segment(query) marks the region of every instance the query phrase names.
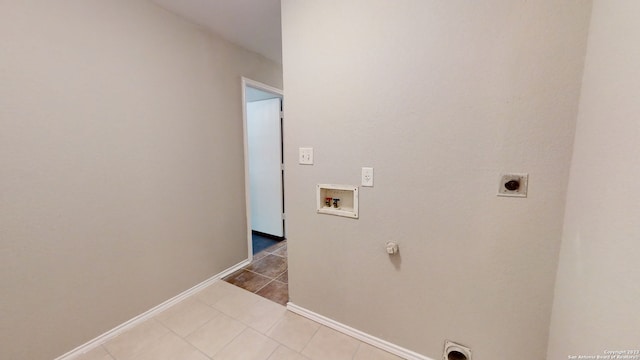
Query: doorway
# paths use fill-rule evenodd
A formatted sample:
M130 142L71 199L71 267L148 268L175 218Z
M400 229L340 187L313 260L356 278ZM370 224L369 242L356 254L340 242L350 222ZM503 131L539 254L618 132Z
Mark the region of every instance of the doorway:
M245 186L247 226L248 258L252 263L224 278L225 281L281 304L285 305L288 300L288 270L285 210L284 205L284 182L282 118L283 91L249 79L242 78L245 167Z
M267 247L285 239L284 196L284 161L283 157L282 116L283 96L282 91L249 79L242 78L243 98L244 138L245 160L245 190L247 210L249 258Z

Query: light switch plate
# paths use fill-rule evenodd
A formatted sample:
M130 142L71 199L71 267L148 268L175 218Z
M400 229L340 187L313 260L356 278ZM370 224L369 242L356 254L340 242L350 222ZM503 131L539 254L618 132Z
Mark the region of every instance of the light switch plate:
M308 165L313 165L313 148L301 148L303 147L299 148L299 164Z
M373 187L374 173L374 169L370 167L364 167L362 168L361 179L361 185L364 187Z

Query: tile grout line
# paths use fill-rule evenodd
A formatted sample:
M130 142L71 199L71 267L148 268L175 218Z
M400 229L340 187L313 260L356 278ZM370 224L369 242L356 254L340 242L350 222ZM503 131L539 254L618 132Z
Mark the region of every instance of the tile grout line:
M304 357L301 351L297 351L291 348L279 340L272 337L269 333L275 328L283 322L286 316L286 313L290 311L286 310L284 315L282 315L278 321L277 321L262 334L267 337L269 339L277 343L278 345L288 349ZM267 360L274 354L278 347L276 347L271 354L267 358ZM311 337L311 338L315 335L315 331L314 333Z
M299 353L304 356L303 352L309 345L313 339L317 334L323 325L316 322L316 323L320 325L315 331L313 334L305 344L302 349Z
M172 334L188 345L190 349L195 350L207 359L212 360L225 349L242 334L250 329L260 334L273 341L277 346L268 354L267 359L271 357L280 346L288 349L304 357L301 351L297 351L290 348L278 340L271 337L268 333L281 323L284 319L284 315L265 331L258 330L236 318L229 315L212 305L207 303L193 295L194 296L183 300L183 302L191 298L204 305L216 311L216 314L203 324L184 336L177 333L171 328L163 322L158 319L157 315L149 319L153 321L166 330L166 333L156 339L160 339L168 334ZM220 315L225 315L238 321L244 325L244 329L231 339L220 349L210 356L189 341L187 338L210 322L215 321ZM107 350L105 346L100 344L104 351L114 360L122 360L117 358ZM302 348L304 349L322 326L321 324ZM135 353L139 355L146 353L146 351ZM274 279L271 281L278 281ZM179 303L174 305L176 307Z
M212 359L226 348L242 334L248 329L252 329L250 326L244 323L239 320L232 317L230 317L241 323L246 328L241 331L235 336L226 344L216 352L210 357L208 358Z
M356 357L360 349L364 343L363 342L358 340L358 345L355 352L354 353L352 357L352 360Z
M158 319L156 319L157 315L152 318L162 326L182 340L189 346L206 357L208 359L214 359L208 355L201 350L196 346L190 342L187 338L188 337L208 324L215 319L222 315L226 315L218 309L213 306L196 297L197 293L191 296L193 297L186 298L182 302L189 299L192 299L199 302L204 305L216 311L216 313L213 317L184 336L182 336ZM181 303L176 303L172 308L180 304ZM159 337L159 339L166 335L166 334ZM164 311L170 310L170 308Z
M246 332L246 331L250 329L257 332L261 334L262 332L234 316L223 311L217 308L213 305L206 305L210 307L219 312L219 314L224 315L242 324L245 328L241 331L220 349L210 357L208 355L204 354L208 359L214 359L216 355L222 352L226 348L242 334ZM200 351L196 346L192 344L185 338L182 338L190 345L194 347ZM232 286L236 286L236 285L228 283ZM265 333L263 335L269 338ZM242 290L247 291L246 288ZM212 318L209 322L213 320ZM200 328L204 326L203 324ZM194 333L195 331L191 332Z
M254 292L254 294L256 294L261 290L267 286L275 281L280 282L278 283L286 284L288 289L288 283L285 283L281 281L279 281L276 279L289 270L287 269L280 274L273 278L266 284Z
M277 280L274 279L271 279L269 282L264 285L254 292L255 295L256 293L256 296L258 292L273 282ZM259 294L258 296L260 296Z
M287 249L288 244L286 240L284 240L268 248L262 250L254 255L264 254L259 258L254 260L239 271L248 271L251 274L265 278L269 280L263 285L258 288L254 291L249 291L268 300L272 301L281 305L286 305L265 296L259 295L257 294L276 280L279 284L285 285L288 291L288 281L286 282L279 280L278 279L288 272L288 256L284 256L276 253ZM250 269L248 268L253 265L263 261L271 255L283 259L287 265L284 271L273 276L269 276ZM223 278L222 280L232 285L248 291L248 289L242 286L230 282L228 278L234 274L230 274L227 278ZM269 249L274 248L273 251Z
M105 345L106 343L107 342L100 344L99 347L101 347L112 359L117 360L118 360L115 356L115 355L110 352ZM86 353L81 356L85 357L84 356Z
M267 276L263 274L258 273L248 269L242 269L245 270L254 274L256 274L271 280L275 280L277 278L274 278Z
M234 284L224 279L222 280L229 284L250 292L268 300L269 300L284 306L286 304L281 304L273 299L260 295L257 293L275 281L286 286L288 290L288 282L278 280L279 276L280 277L288 271L288 266L287 269L273 277L273 278L253 271L248 269L241 269L242 271L246 271L251 273L265 278L269 280L267 283L260 287L256 290L252 292L245 288L236 284Z
M156 341L163 337L168 333L173 331L161 321L157 319L157 315L154 316L144 321L152 321L157 324L161 327L168 331L158 336L153 337L153 340ZM114 338L108 341L101 344L100 345L113 359L117 360L121 360L120 358L116 357L116 355L110 352L106 346L106 344L122 335L126 334L135 328L129 330L120 334ZM143 349L139 349L130 355L135 356L134 359L144 352L144 347ZM180 303L177 303L166 310L170 309ZM179 337L181 336L175 334Z
M267 358L265 359L268 360L269 360L274 353L275 353L279 346L276 346L269 354ZM276 341L276 344L281 345L280 343ZM268 337L266 338L269 339L274 340Z

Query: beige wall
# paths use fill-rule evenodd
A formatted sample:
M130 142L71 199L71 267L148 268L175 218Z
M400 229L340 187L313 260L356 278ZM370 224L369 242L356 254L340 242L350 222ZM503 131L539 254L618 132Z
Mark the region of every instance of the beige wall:
M640 102L638 96L640 92L640 24L637 16L640 11L640 2L616 0L594 2L569 186L561 253L554 302L549 345L548 359L566 359L570 355L604 355L605 350L640 349L640 265L640 189L637 182L640 177Z
M537 360L545 357L570 162L590 10L590 1L423 1L309 1L283 0L283 33L284 83L287 89L285 131L286 173L290 279L290 292L293 303L435 359L440 358L445 338L471 345L475 358ZM359 184L361 166L375 167L375 188L360 188L360 220L315 214L315 183ZM530 173L528 199L499 198L495 196L500 172L526 172ZM297 166L297 147L314 146L315 166ZM392 239L400 242L400 255L392 259L384 252L384 243Z
M240 76L245 76L278 87L282 85L280 66L207 34L175 16L147 2L135 0L0 1L0 320L0 359L52 359L236 263L247 257Z

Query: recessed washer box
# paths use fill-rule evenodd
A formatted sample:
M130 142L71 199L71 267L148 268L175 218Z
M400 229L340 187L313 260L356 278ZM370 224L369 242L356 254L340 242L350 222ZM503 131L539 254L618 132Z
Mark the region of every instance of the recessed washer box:
M317 184L317 194L316 198L317 202L317 213L353 218L357 219L359 217L358 212L358 187L350 185L322 184Z

